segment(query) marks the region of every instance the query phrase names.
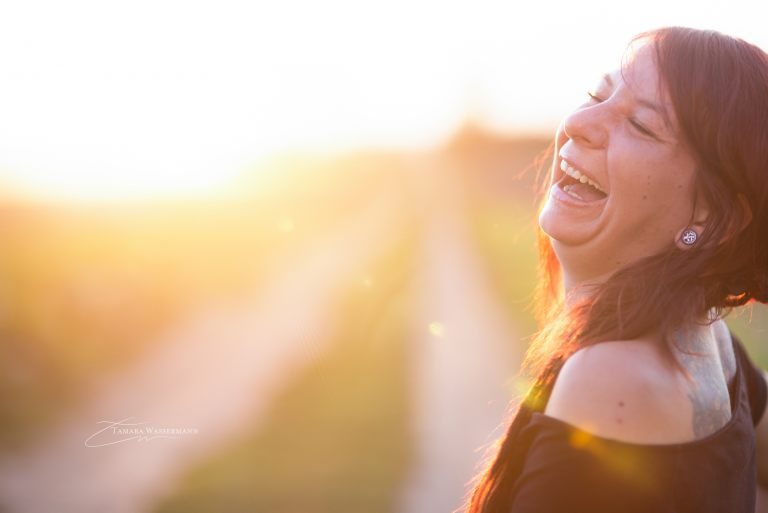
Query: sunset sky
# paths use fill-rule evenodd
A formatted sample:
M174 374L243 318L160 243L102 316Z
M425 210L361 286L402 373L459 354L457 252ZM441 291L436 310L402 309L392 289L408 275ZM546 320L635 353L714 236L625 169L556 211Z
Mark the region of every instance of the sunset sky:
M552 133L559 119L581 100L603 72L616 68L625 43L636 32L670 24L716 29L768 48L763 12L754 11L759 2L674 2L655 0L632 3L607 2L421 1L175 1L56 1L20 0L3 3L0 16L0 189L59 199L102 199L194 194L214 188L271 152L292 148L328 152L360 147L425 147L442 141L467 115L476 117L500 131Z

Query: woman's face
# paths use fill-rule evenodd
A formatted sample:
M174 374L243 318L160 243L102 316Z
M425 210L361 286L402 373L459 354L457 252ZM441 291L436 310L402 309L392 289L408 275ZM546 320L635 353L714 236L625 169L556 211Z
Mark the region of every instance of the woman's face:
M602 79L584 103L564 119L557 131L556 156L552 170L550 195L539 217L539 225L549 237L563 269L566 289L577 283L602 281L615 270L641 257L657 253L672 244L685 248L677 239L687 227L693 205L694 159L679 141L675 116L669 97L658 89L659 79L649 44L638 47L628 61L623 76L618 69ZM566 176L564 162L595 181L606 194L598 192L588 184L572 184L581 181ZM562 189L568 190L583 199L574 198Z

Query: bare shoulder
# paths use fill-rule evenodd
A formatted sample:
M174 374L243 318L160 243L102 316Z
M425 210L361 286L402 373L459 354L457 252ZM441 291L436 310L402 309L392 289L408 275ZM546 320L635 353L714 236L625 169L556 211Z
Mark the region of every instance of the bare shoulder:
M668 444L689 442L697 437L691 426L692 410L690 401L683 386L677 381L670 379L657 350L647 343L636 341L606 342L580 349L568 358L559 373L544 413L599 436L637 444Z

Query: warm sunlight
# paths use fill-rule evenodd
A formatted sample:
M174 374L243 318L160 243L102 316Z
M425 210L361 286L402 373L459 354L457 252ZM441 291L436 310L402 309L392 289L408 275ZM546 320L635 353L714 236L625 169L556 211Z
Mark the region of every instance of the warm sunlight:
M587 93L607 72L616 71L627 42L636 33L672 25L716 29L768 49L763 19L738 0L615 2L472 0L321 1L169 0L6 0L0 14L0 512L205 513L217 512L464 513L516 510L512 475L550 467L556 477L533 501L556 500L576 487L584 499L600 499L602 492L625 503L646 504L644 495L619 496L619 486L594 486L597 466L639 488L661 475L676 505L703 504L727 489L682 475L699 489L675 485L678 468L713 470L706 460L674 458L648 472L643 458L598 435L609 432L584 414L577 433L564 432L552 453L536 442L555 434L557 410L545 408L564 357L578 345L627 338L630 382L617 384L629 395L634 377L653 377L654 398L673 393L675 408L660 408L633 395L612 398L614 430L642 437L682 436L682 414L702 417L695 436L735 444L721 480L744 506L705 510L753 513L747 492L753 483L765 498L755 513L768 513L768 494L748 463L768 468L746 450L754 445L752 425L766 396L757 371L768 366L768 291L762 286L768 243L761 199L768 196L759 119L768 118L768 102L759 102L767 67L739 42L696 30L667 29L673 74L679 127L703 127L684 152L640 129L652 115L641 112L637 124L629 88L614 87L614 98L579 111L567 125L568 142L552 145L558 124L588 99ZM739 221L739 199L755 218L714 252L708 249L710 223L698 214L694 162L717 162L700 175L719 184L716 219ZM680 328L672 355L698 383L716 384L694 397L650 345L665 340L648 326ZM566 311L565 288L610 276L593 308ZM694 306L732 304L735 293L750 295L750 302L718 324L693 326ZM647 55L638 53L632 86L653 100ZM564 507L522 508L528 511L622 511L622 507L582 508L567 500ZM713 439L728 400L733 407L726 438ZM498 499L498 506L464 508L469 499ZM636 422L646 411L668 430ZM715 361L680 358L686 347ZM512 469L498 481L484 469ZM699 51L710 42L724 51ZM532 456L553 455L549 464Z
M464 118L470 115L506 132L550 132L567 109L580 102L584 91L606 68L614 66L625 41L632 33L663 24L679 23L720 29L765 44L765 37L758 17L744 16L737 8L690 2L652 2L631 16L609 16L619 8L612 2L584 5L569 2L521 5L509 2L448 4L436 1L418 2L356 3L343 1L274 3L230 2L211 4L139 1L126 6L89 0L63 3L50 1L17 2L5 8L0 24L0 79L4 93L0 98L0 174L10 191L56 199L105 199L208 194L269 153L288 148L332 151L364 146L419 147L432 145L449 135ZM555 8L561 12L556 21L548 15Z

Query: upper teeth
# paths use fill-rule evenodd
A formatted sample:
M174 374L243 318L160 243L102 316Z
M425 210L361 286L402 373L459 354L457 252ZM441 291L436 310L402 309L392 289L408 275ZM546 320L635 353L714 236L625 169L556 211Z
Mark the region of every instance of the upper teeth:
M594 181L589 178L578 170L570 166L565 160L561 160L560 169L568 175L574 178L582 183L587 183L605 194L607 194L601 187L601 186Z

